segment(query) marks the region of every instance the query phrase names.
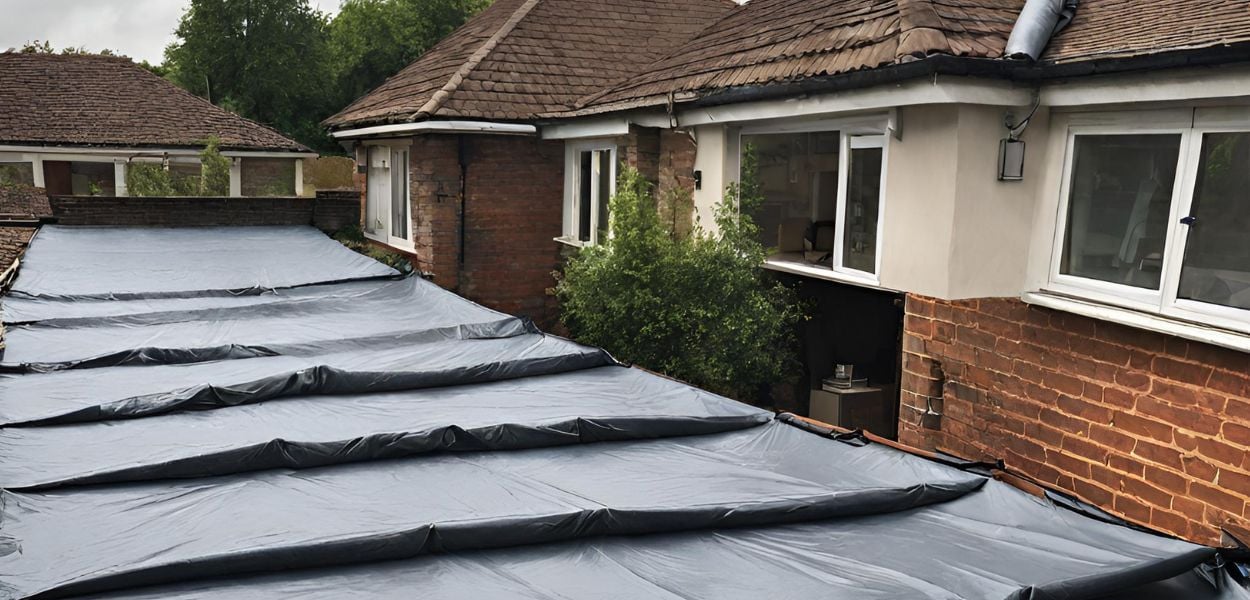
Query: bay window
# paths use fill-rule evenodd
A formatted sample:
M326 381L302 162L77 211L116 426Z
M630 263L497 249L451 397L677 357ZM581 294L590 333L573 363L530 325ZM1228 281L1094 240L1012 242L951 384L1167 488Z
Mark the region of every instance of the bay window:
M1050 284L1056 291L1182 319L1250 332L1250 122L1241 127L1205 126L1201 118L1193 118L1193 126L1153 130L1073 127L1070 131Z
M607 239L610 229L609 202L615 191L616 171L616 147L608 141L588 141L569 144L566 149L564 227L562 236L558 240L575 246L595 245Z
M834 279L843 278L875 285L879 274L885 157L885 138L876 122L826 121L802 123L781 123L743 128L740 139L741 182L752 182L763 198L750 214L759 227L760 242L771 250L767 265L784 270L817 274L813 269L825 269Z
M409 149L406 145L394 144L370 144L365 147L367 165L366 204L364 232L368 238L401 248L412 249L410 208Z

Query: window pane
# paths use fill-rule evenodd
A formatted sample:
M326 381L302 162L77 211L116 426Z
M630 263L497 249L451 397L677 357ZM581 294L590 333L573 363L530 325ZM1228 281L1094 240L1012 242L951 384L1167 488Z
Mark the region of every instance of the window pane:
M392 152L390 213L391 217L391 236L408 240L408 187L409 183L408 170L408 150Z
M1066 233L1060 268L1060 273L1149 289L1159 289L1171 199L1179 154L1180 134L1162 135L1084 135L1075 138Z
M578 215L577 224L578 240L588 242L591 238L591 212L593 208L592 197L592 184L593 180L592 167L593 152L580 152L579 159L578 184Z
M860 148L850 150L849 177L846 202L846 214L844 218L843 258L842 266L848 268L875 274L881 173L883 148Z
M19 185L26 185L30 186L34 184L33 171L33 165L29 162L4 162L0 164L0 186Z
M833 246L840 136L838 131L743 135L741 141L742 163L744 171L754 164L754 172L741 174L744 182L751 178L756 182L763 201L750 215L759 227L761 243L768 248L774 248L780 253L792 253L795 257L804 256L811 262L828 263Z
M601 242L607 240L610 223L609 214L609 201L613 192L612 169L612 152L604 150L595 153L598 157L597 183L598 187L597 210L598 225L597 242Z
M1178 293L1178 297L1250 310L1250 133L1214 133L1204 135L1191 213L1196 219L1189 230Z

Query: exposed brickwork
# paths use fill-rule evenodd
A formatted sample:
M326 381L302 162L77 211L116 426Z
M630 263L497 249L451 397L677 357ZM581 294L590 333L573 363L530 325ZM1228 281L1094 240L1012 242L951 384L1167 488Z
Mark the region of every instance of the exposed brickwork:
M413 138L410 154L410 177L414 242L417 259L414 264L419 270L434 274L434 281L445 288L455 290L459 289L460 213L460 180L459 137L450 135L424 135Z
M530 317L547 329L558 320L555 299L546 292L555 283L552 273L560 267L560 244L552 240L563 232L563 142L526 137L479 136L467 138L468 179L466 204L465 259L460 291L465 296L502 311Z
M127 197L54 196L50 198L52 213L59 223L67 225L156 226L173 227L231 225L313 225L327 231L334 231L351 222L358 210L354 192L347 195L331 193L318 193L316 198L267 197L263 198Z
M1024 304L1016 299L944 301L909 295L906 305L900 441L976 458L1002 457L1009 466L1128 519L1202 543L1219 543L1219 527L1226 522L1245 524L1250 513L1250 355L1195 342Z
M553 325L558 317L554 300L546 291L554 284L552 273L560 267L560 244L552 240L561 235L563 215L563 142L521 136L467 135L421 135L412 138L410 172L416 269L434 274L433 281L479 303L508 313L529 316L545 328ZM465 196L461 203L461 158L464 162ZM461 257L461 217L464 213L464 243Z
M0 216L11 217L29 217L46 216L51 214L47 194L43 188L23 185L0 185Z
M242 158L240 168L240 190L242 195L247 197L260 196L294 196L295 159L275 158Z

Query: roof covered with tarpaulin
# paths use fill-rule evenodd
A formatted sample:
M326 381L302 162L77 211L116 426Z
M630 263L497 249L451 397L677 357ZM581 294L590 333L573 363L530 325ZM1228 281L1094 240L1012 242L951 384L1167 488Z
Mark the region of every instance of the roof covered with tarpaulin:
M0 382L0 597L221 598L337 598L341 597L710 599L801 598L1244 598L1215 550L1095 518L1018 489L956 461L937 461L763 411L617 362L605 352L538 331L529 321L486 309L416 277L403 277L306 228L122 229L46 227L37 235L3 308L6 331Z

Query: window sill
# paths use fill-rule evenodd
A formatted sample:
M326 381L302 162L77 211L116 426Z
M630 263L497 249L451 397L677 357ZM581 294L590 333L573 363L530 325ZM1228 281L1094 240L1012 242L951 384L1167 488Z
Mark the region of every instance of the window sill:
M575 248L581 248L590 246L590 244L573 238L561 236L559 237L553 238L553 241Z
M804 261L797 256L792 258L788 253L770 256L763 264L763 268L770 270L818 279L841 283L879 290L885 288L881 287L878 279L848 274L835 270L830 266L815 264Z
M384 246L390 249L404 253L411 254L415 253L415 244L409 240L402 243L395 243L386 237L370 233L366 231L363 235L366 239Z
M1164 316L1043 291L1023 293L1022 299L1025 303L1115 323L1154 332L1250 353L1250 335L1239 332L1171 318Z

